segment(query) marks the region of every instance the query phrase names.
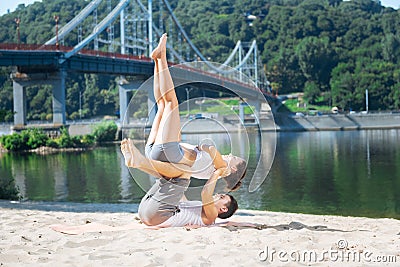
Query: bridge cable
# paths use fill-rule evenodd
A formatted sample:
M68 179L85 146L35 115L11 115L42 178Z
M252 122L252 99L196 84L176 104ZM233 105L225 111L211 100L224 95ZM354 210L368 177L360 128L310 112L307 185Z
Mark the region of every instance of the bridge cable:
M78 52L84 47L106 28L111 23L116 19L121 11L128 5L130 0L121 0L117 6L95 27L90 35L83 40L83 41L79 43L70 51L66 53L64 53L64 57L65 58L61 59L63 63L64 61Z
M233 69L226 71L222 71L221 68L216 67L207 60L198 49L192 42L187 34L174 14L172 9L168 1L167 0L163 0L163 1L169 12L173 20L186 39L189 45L195 52L200 58L200 59L204 61L206 65L210 67L212 69L222 74L227 74L231 73L235 71L242 66L249 57L254 48L255 40L254 40L252 45L249 51L246 55L242 62Z
M185 61L174 49L171 45L167 43L167 47L171 52L180 62L184 62ZM160 37L161 37L163 33L160 29L158 29L153 23L153 29L159 38ZM143 12L147 13L148 12L146 8L141 2L140 0L136 0L136 1Z
M58 37L60 40L64 37L70 32L76 28L78 24L79 24L87 17L93 12L93 10L97 8L102 1L103 0L93 0L76 16L64 26L59 30ZM57 37L57 36L56 36L46 42L45 45L52 45L56 43Z

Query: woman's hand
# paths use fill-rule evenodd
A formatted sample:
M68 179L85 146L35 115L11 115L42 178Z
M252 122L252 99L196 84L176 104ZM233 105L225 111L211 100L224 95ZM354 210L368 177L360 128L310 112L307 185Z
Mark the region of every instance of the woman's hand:
M231 168L230 170L229 166L225 167L221 167L215 171L219 171L219 176L221 177L225 177L230 175L231 173Z
M224 161L221 155L215 146L211 145L202 144L199 148L209 154L213 160L214 168L217 170L221 170L219 174L217 174L221 177L225 177L231 174L231 169L225 160Z

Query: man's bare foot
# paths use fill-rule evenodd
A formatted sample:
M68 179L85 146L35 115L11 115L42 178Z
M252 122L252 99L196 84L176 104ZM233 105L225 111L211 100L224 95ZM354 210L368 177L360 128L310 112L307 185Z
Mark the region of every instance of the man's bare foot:
M154 60L159 59L164 55L166 55L166 49L167 35L165 32L161 37L158 46L152 51L151 55L151 58Z

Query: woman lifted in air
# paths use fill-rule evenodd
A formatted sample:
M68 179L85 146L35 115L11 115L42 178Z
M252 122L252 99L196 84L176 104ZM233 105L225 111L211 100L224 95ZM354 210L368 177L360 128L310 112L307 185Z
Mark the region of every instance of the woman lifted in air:
M223 175L227 185L227 190L234 191L238 189L245 174L247 165L244 159L231 155L221 155L214 147L204 144L196 146L181 142L179 106L172 78L169 71L166 53L167 34L163 34L158 45L154 50L151 55L154 61L154 95L158 108L145 148L145 154L147 158L157 161L167 162L177 164L183 164L191 167L191 176L200 179L208 179L215 170L221 168L226 169ZM159 174L162 170L156 168L159 164L153 165Z

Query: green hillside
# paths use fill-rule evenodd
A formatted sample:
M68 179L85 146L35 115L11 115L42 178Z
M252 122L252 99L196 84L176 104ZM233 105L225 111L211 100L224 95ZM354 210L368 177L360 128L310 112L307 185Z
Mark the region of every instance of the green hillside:
M379 1L365 0L342 1L338 0L207 0L169 0L174 12L194 43L205 56L216 62L223 62L229 54L238 40L249 41L256 39L267 77L274 91L283 94L293 92L304 92L304 99L310 104L322 104L330 106L339 106L345 109L360 110L364 109L365 89L369 90L370 110L400 110L400 10L382 7ZM63 25L78 13L89 1L76 0L43 0L27 7L21 4L15 12L0 16L0 43L17 43L15 17L21 18L20 29L21 43L43 43L54 35L54 15L60 16L60 25ZM85 116L92 116L112 112L117 109L118 95L114 77L91 75L70 75L67 84L67 114L76 116L79 108L79 92L83 93ZM29 109L28 119L44 118L51 113L50 88L38 87L29 91ZM2 68L0 76L0 119L13 116L2 115L12 110L12 87L9 77L9 69ZM65 46L76 42L76 34L65 40ZM100 7L99 13L106 13L106 4ZM83 29L89 29L91 21L87 21ZM114 27L118 37L119 27ZM155 8L154 13L159 14Z

